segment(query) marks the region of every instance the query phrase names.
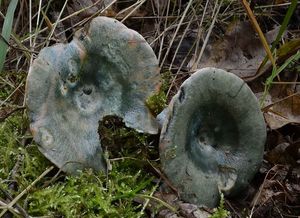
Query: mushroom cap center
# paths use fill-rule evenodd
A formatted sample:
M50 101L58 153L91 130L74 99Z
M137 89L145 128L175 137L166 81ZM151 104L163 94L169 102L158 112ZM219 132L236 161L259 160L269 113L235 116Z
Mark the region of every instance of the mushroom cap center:
M235 120L233 115L225 108L215 103L212 103L204 107L199 108L192 117L194 121L189 122L188 131L188 135L186 143L186 149L191 159L197 167L200 167L204 171L211 171L218 172L218 165L222 165L229 161L238 148L239 144L239 132L236 120Z

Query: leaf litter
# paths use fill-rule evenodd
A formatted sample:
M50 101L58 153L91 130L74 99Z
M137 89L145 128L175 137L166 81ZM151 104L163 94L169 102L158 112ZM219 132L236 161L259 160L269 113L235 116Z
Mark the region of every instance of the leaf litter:
M283 99L276 99L272 98L272 102L274 102L264 108L264 115L266 122L270 128L274 130L291 123L292 124L300 124L300 93L297 92Z
M264 59L266 55L266 53L256 33L251 26L250 22L244 21L237 21L230 24L225 33L223 37L215 42L213 42L208 45L203 57L198 66L199 68L208 67L215 67L220 68L235 74L241 78L254 76L257 71L260 64ZM276 26L271 30L264 34L270 44L274 41L279 30L279 26Z
M297 68L299 60L294 67L288 68L279 75L280 81L276 77L275 83L286 82L286 84L273 84L266 99L263 109L266 121L269 127L268 138L266 145L264 162L259 172L249 188L240 199L226 199L225 204L227 210L231 211L231 217L245 217L250 215L254 217L294 217L300 215L300 192L299 143L300 138L299 115L299 81ZM223 22L224 15L230 17L225 7L215 25L221 29L215 28L198 67L210 66L219 67L232 72L243 78L254 77L266 54L256 34L248 23L244 21L231 23L226 29L228 22ZM136 12L126 8L136 1L118 2L104 12L108 16L114 16L119 13L121 20L128 16L124 21L126 25L141 32L151 44L158 55L166 50L171 37L178 24L180 16L184 10L187 1L179 1L156 0L139 7ZM41 173L49 164L40 156L41 162L34 160L39 155L37 151L32 152L31 138L26 130L26 124L19 127L21 120L13 121L19 110L14 111L15 108L23 108L22 99L17 101L8 96L14 91L10 90L1 92L1 101L7 98L7 102L1 107L1 116L5 122L1 123L1 128L9 123L12 131L18 130L18 134L2 128L1 149L8 148L0 155L15 160L18 154L26 156L24 164L27 170L18 173L16 183L21 182L23 176L27 181L20 183L19 192L23 189ZM75 199L80 213L86 207L78 199L78 195L73 189L72 185L87 187L92 187L94 180L109 178L112 186L115 181L117 188L110 191L122 192L130 195L131 184L134 174L127 176L131 171L126 167L120 165L127 161L122 161L116 165L118 169L123 169L121 173L113 172L108 178L104 175L95 176L87 172L83 172L83 178L87 178L93 182L83 184L80 178L68 178L60 173L58 180L53 180L49 177L45 178L54 182L49 187L49 180L41 185L47 185L45 191L49 191L54 185L55 189L54 195L61 198L61 204L68 200L62 196L71 193L69 197ZM176 90L182 81L190 75L190 71L194 61L189 53L193 54L198 51L193 46L196 40L200 46L203 42L203 36L199 35L197 22L202 18L193 18L189 13L184 21L193 20L186 37L181 29L175 37L175 42L180 42L180 37L184 37L182 48L175 58L174 65L167 74L177 78L173 83L168 83ZM62 21L63 25L58 28L51 39L51 44L56 41L65 41L72 37L73 32L89 19L95 13L99 14L108 5L114 1L105 1L105 5L94 0L90 0L84 5L91 8L84 13L70 16L68 22ZM159 213L163 217L192 217L200 210L197 206L184 203L175 195L171 202L166 199L168 194L158 189L153 195L179 208L179 215L167 209L148 206L158 201L151 200L145 206L146 217ZM295 53L299 48L299 5L288 32L281 40L286 51L291 51ZM28 64L25 53L21 50L15 51L11 46L3 69L7 71L26 72ZM26 198L21 207L28 209L26 202L30 198L35 200L36 206L30 210L39 209L41 201L45 213L49 212L47 202L42 200L41 196L51 197L37 186ZM137 201L129 196L128 201L123 199L119 202L121 206L121 211L133 216L147 200ZM277 19L276 12L284 13L285 6L279 6L282 2L276 1L274 9L271 1L264 2L266 9L261 9L255 0L256 12L269 12L268 7L272 9L271 19ZM264 82L270 70L266 69L260 77L254 78L250 85L257 96L262 96ZM270 22L267 17L261 16L269 28L264 32L270 44L277 35L279 27L273 24L281 22ZM0 185L11 193L15 193L7 188L6 177L15 164L7 162L4 169L0 169L1 181ZM62 17L75 13L82 9L81 2L73 0L69 0L68 6ZM48 11L43 8L53 24L60 12L60 7L52 5ZM14 32L21 38L24 45L29 46L26 40L27 28L16 25ZM47 29L39 33L34 50L38 51L51 29ZM28 11L23 11L19 25L28 26ZM288 52L281 53L278 47L278 63L283 62L289 56ZM234 2L227 6L238 16L243 15ZM103 208L117 215L118 203L114 202L111 211L106 203ZM50 213L55 214L61 209L57 202L52 202L56 209L52 208ZM173 48L170 52L169 64L179 43L174 43ZM96 192L78 189L84 195L94 196ZM97 202L91 202L88 208L94 211L97 206ZM209 21L201 27L203 32L207 32ZM13 46L23 48L14 41L10 42ZM212 11L214 4L210 3L207 11ZM111 199L111 193L105 191L104 195ZM148 187L140 186L150 195ZM213 212L209 209L203 209L208 212L207 217ZM0 198L9 201L1 192ZM14 141L8 141L9 137L15 137ZM171 68L166 61L166 69ZM179 69L183 61L184 68ZM151 145L151 149L155 151L155 146ZM99 188L105 190L105 184ZM26 1L19 1L23 6ZM148 145L143 147L144 153ZM1 85L1 91L6 87ZM31 150L30 156L26 150ZM38 10L36 4L33 9ZM59 35L66 35L65 39ZM225 32L222 36L222 27ZM158 50L161 44L163 49ZM65 191L62 186L68 187ZM207 17L213 16L207 13ZM44 163L41 167L38 163ZM70 208L64 208L65 212ZM103 193L98 196L102 197Z

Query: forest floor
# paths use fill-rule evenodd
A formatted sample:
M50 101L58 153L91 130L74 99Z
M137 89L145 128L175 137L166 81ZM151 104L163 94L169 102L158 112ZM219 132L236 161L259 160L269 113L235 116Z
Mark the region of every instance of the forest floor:
M0 41L0 213L0 217L189 217L300 217L300 57L300 3L293 1L276 0L252 1L247 11L245 1L149 0L80 0L53 1L0 0L0 26L2 31ZM238 196L221 198L219 208L200 207L183 201L174 192L165 193L165 186L169 183L161 169L159 158L159 136L142 134L125 127L121 121L113 117L100 123L99 130L103 149L108 157L109 171L96 174L88 169L75 176L68 175L58 169L40 153L30 131L25 99L26 81L30 66L42 48L59 43L67 43L71 41L76 31L81 29L95 16L105 16L114 18L141 34L150 45L158 58L162 83L160 94L154 103L157 114L168 104L185 80L198 69L206 67L217 67L233 73L245 81L258 98L267 128L267 138L262 165L249 186ZM263 38L259 33L259 28L263 33ZM255 18L258 23L253 25ZM271 53L267 56L268 48Z

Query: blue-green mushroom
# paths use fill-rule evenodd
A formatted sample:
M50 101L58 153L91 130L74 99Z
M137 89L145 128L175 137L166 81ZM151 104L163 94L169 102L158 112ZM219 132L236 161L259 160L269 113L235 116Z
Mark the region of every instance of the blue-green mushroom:
M63 170L69 173L75 173L79 170L86 168L92 168L96 170L104 170L106 167L98 133L98 122L110 115L121 117L126 125L138 131L157 135L158 125L145 104L148 97L158 92L160 85L160 79L158 61L152 49L141 35L114 19L103 17L96 17L84 29L76 33L74 38L69 44L59 44L43 49L31 66L27 81L26 97L30 121L31 130L35 141L40 145L39 149L46 157Z
M220 191L227 195L234 195L247 186L259 168L263 157L264 145L266 138L266 126L257 99L245 82L233 74L214 68L204 68L196 72L182 84L179 91L173 98L167 110L160 137L160 156L163 170L182 198L187 202L214 207L219 203Z

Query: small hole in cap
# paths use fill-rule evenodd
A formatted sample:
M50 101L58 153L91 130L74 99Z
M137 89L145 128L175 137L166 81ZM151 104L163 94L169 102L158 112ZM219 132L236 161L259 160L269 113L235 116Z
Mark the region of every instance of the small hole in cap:
M92 93L92 88L84 88L83 91L84 94L89 95Z

